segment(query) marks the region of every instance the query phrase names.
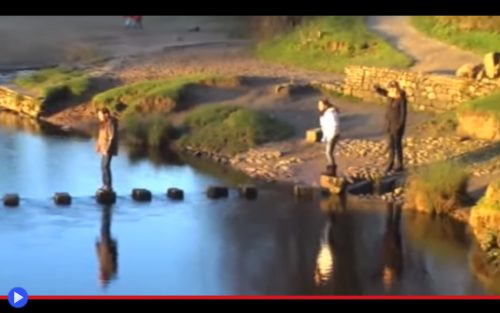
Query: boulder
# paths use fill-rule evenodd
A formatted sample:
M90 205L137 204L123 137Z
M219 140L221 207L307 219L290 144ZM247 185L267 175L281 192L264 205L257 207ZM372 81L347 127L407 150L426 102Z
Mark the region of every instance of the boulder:
M496 78L500 76L500 53L498 52L490 52L484 56L484 60L483 61L485 73L488 78L492 79Z

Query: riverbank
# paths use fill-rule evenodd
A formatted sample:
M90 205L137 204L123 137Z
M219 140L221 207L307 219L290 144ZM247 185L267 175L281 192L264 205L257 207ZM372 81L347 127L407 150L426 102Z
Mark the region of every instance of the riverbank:
M318 122L315 104L322 95L318 90L310 89L295 93L285 88L278 92L277 86L283 83L306 84L313 80L340 80L341 77L326 74L263 63L252 58L240 47L209 46L195 50L187 49L150 54L140 57L113 60L113 70L91 69L95 72L101 70L104 80L114 80L123 84L133 82L201 73L224 76L237 74L244 79L245 83L233 89L224 90L210 89L193 90L189 102L197 106L213 103L227 103L258 110L285 121L294 127L296 135L285 141L269 143L236 156L220 155L206 151L189 151L200 157L206 157L234 168L250 176L268 180L299 184L319 185L319 175L324 168L323 145L319 143L311 144L305 143L303 139L306 130L317 127ZM409 116L408 130L405 141L405 158L409 169L452 157L466 159L474 172L469 190L480 197L480 190L485 188L489 181L499 175L500 159L495 156L495 146L485 141L463 138L451 133L433 133L430 125L427 133L424 123L431 115L413 111ZM384 135L382 131L384 108L374 103L364 103L345 98L332 98L341 109L342 137L336 152L340 175L356 176L365 171L382 171L386 159ZM94 109L89 102L78 104L45 119L66 129L86 130L90 135L95 128ZM174 125L179 125L188 111L171 114L170 118Z
M248 49L248 45L240 41L195 45L184 45L179 41L175 47L159 47L155 50L135 52L128 55L118 55L107 62L86 66L85 70L92 77L98 77L100 83L115 86L157 79L166 79L189 75L235 76L244 78L245 83L235 88L222 90L215 88L194 88L189 91L188 105L193 107L216 103L236 105L260 111L284 121L293 126L296 135L284 141L268 143L235 156L219 155L212 152L192 150L191 153L200 157L206 157L236 169L250 176L272 181L318 186L320 174L325 168L324 148L320 143L308 144L303 141L306 130L318 127L316 103L322 95L319 91L309 88L296 92L289 88L276 88L281 84L306 85L313 81L328 82L341 82L342 75L314 71L257 60ZM405 144L405 159L409 169L449 158L465 158L473 173L469 190L475 198L481 196L488 182L499 176L500 159L496 157L495 146L487 142L459 137L450 132L425 132L420 126L431 116L425 113L410 112ZM333 97L333 101L341 108L342 138L337 146L336 155L340 174L350 177L366 176L364 172L381 172L386 161L385 142L382 126L384 108L374 103L364 103L351 99ZM43 119L66 130L77 130L91 135L96 132L95 106L87 99ZM181 125L189 110L171 113L169 118L174 126ZM195 39L197 34L188 34Z

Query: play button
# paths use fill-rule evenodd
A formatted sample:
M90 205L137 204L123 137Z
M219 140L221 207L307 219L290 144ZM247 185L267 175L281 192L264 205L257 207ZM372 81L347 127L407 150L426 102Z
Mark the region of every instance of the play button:
M24 307L27 303L28 299L28 295L26 291L22 288L18 287L11 289L8 295L8 300L10 305L15 308L20 308Z

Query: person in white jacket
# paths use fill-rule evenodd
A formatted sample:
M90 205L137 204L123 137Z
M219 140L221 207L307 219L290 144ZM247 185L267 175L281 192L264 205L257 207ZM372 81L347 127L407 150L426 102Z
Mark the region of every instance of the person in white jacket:
M334 155L334 150L339 137L340 132L339 123L339 110L331 103L327 99L323 99L318 102L318 108L320 116L320 124L322 132L322 142L326 142L327 171L325 174L332 176L336 176L337 164L336 166Z

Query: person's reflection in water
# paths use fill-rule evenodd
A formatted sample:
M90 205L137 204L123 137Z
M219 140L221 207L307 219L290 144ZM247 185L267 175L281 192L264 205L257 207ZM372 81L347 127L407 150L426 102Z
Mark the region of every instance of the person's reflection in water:
M403 259L401 235L400 231L401 211L401 204L388 203L388 209L386 223L386 230L383 242L383 258L384 266L382 272L382 281L386 290L390 291L395 282L399 281L401 279L403 268Z
M328 221L323 232L323 234L320 240L320 249L317 258L316 262L316 266L314 274L314 280L317 286L325 285L331 278L332 270L334 266L334 260L333 256L332 249L328 241L328 237L330 233L331 223L332 222Z
M322 233L322 237L320 239L320 249L316 261L316 267L314 273L314 281L317 286L324 286L331 280L335 264L335 252L333 249L332 238L332 228L336 221L336 214L342 214L345 209L346 199L343 197L334 196L321 200L320 205L322 212L326 214L329 217Z
M103 206L102 210L101 231L100 237L96 243L96 250L99 262L99 279L102 286L106 287L110 281L110 280L114 278L117 272L117 242L111 236L111 226L112 210L111 206Z

